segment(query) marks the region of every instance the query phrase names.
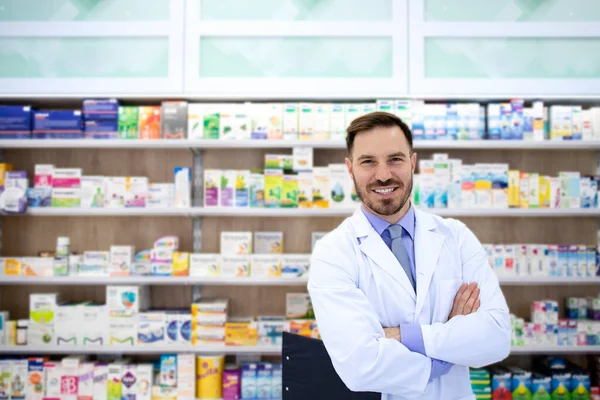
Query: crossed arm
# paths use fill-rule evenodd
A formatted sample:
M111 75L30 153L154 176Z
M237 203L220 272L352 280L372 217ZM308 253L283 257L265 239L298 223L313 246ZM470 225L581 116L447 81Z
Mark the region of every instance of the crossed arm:
M479 299L480 290L475 282L468 284L462 284L454 299L452 310L448 318L449 320L458 315L468 315L478 310L481 303ZM387 328L384 328L385 336L387 338L394 339L402 343L401 332L400 327L391 327Z

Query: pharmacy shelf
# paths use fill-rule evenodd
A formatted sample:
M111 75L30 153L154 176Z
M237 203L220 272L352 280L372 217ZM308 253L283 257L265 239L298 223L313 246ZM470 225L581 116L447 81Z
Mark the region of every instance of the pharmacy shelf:
M191 212L191 208L68 208L36 207L34 208L29 208L25 215L36 216L86 216L91 217L96 216L100 217L117 216L127 217L136 216L159 217L171 217L178 216L185 217L189 216Z
M244 354L269 355L281 355L281 346L234 346L212 345L200 345L196 346L184 345L144 346L107 346L103 347L93 346L75 346L71 345L57 346L45 345L35 346L27 345L25 346L0 346L0 354L26 354L47 355L70 354L103 354L124 355L128 354L133 355L155 355L176 353L217 354L231 355Z
M326 209L284 208L254 208L200 207L178 208L48 208L29 208L26 214L6 214L6 216L17 215L66 217L70 216L103 217L128 217L133 216L162 217L177 216L200 217L331 217L347 217L353 214L358 207L330 208ZM487 208L472 208L470 209L425 209L423 210L443 217L459 218L464 217L512 217L516 218L525 217L600 217L600 209L547 209Z
M212 140L208 139L194 140L182 140L172 139L148 140L132 139L128 140L118 139L9 139L0 140L0 149L46 149L50 148L61 149L277 149L299 147L311 147L317 149L346 149L345 140ZM418 140L413 143L416 150L452 149L519 150L600 150L600 141L551 141L493 140L459 140L455 141L443 140Z
M593 354L600 353L600 345L587 345L585 346L513 346L511 349L511 355L526 354L526 355L535 354L540 354L544 355L553 354Z
M509 277L499 277L499 281L502 286L534 286L557 285L566 286L573 285L596 285L600 286L600 276L596 277L567 277L523 276L513 276Z
M287 278L283 277L271 278L239 277L233 278L211 277L167 277L145 276L113 277L91 277L71 276L34 277L12 276L4 276L0 278L0 286L7 285L37 285L41 286L50 285L70 285L74 286L93 285L157 285L166 286L175 285L179 286L186 285L236 286L305 286L308 281L308 277L296 278Z
M145 276L113 277L99 277L63 276L41 277L7 276L2 276L0 280L0 286L23 285L35 285L39 286L54 285L69 285L76 286L99 285L151 285L168 286L175 285L179 286L186 285L236 286L305 286L308 282L308 277L292 278L279 277L273 278L237 277L233 278L211 277L167 277ZM575 277L530 277L526 276L516 277L499 277L499 281L502 286L534 286L557 285L566 286L573 285L600 285L600 277L579 278Z
M204 216L208 217L212 216L227 217L342 217L351 215L358 207L354 207L321 209L310 209L296 208L292 209L278 208L231 208L219 207L211 208L196 207L189 210L192 216ZM443 217L600 217L600 209L535 209L497 208L473 208L469 209L425 209L423 210Z
M173 345L144 347L140 346L109 346L105 347L89 346L28 346L0 346L0 354L23 354L47 355L76 354L151 355L155 355L176 353L217 354L232 355L245 354L268 355L281 355L281 346L239 346L205 345L192 346L186 345ZM593 354L600 353L600 345L591 346L520 346L512 347L511 355L550 354Z

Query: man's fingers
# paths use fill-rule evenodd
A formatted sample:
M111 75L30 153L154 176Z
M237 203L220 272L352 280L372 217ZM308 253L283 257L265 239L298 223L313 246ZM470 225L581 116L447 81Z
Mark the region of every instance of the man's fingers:
M458 306L459 300L465 291L467 289L468 285L463 283L460 287L454 299L452 309L450 315L452 316L457 314L458 310Z
M477 287L477 283L472 283L467 286L467 287L463 292L461 296L458 298L457 307L457 314L463 315L468 311L465 307L466 304L468 300L471 296L473 292Z
M479 297L480 289L476 288L471 294L464 307L464 314L467 315L473 312L475 303L478 299Z
M476 312L479 309L480 305L480 301L481 300L477 299L474 305L473 310L472 312Z

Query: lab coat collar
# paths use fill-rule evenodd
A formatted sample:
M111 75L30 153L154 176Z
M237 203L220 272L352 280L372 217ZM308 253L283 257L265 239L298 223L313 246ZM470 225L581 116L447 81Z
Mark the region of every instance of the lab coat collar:
M416 302L415 315L416 320L425 303L434 271L444 243L444 236L435 231L437 225L433 216L428 213L415 208L415 235L414 242L417 291L416 295L408 278L396 258L383 241L372 226L360 208L350 218L362 252L397 280Z

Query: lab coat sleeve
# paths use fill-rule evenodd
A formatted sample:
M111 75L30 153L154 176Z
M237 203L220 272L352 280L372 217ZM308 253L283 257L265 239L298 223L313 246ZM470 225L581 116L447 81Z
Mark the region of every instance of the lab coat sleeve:
M405 346L396 340L386 338L377 313L363 292L358 288L355 275L357 261L340 249L341 243L328 242L323 239L317 243L312 256L308 288L321 337L338 375L348 388L353 391L367 391L391 394L408 398L420 398L426 389L431 371L431 359L421 354L409 351Z
M464 316L456 316L445 323L437 323L421 326L425 348L425 354L429 357L461 365L472 367L482 367L502 360L510 354L511 326L508 306L499 285L496 275L490 265L485 250L473 233L462 223L454 221L453 232L461 255L463 279L464 283L477 282L480 292L480 307L477 312Z

